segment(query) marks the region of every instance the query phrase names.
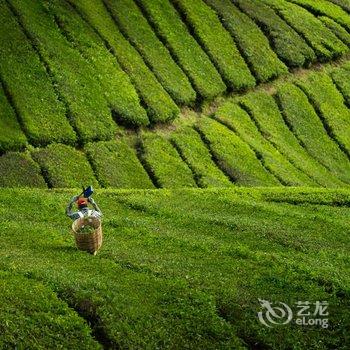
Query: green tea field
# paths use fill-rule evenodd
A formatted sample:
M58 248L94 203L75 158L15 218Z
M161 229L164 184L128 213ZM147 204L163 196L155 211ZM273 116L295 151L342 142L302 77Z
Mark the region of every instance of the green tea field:
M350 345L350 0L0 0L0 242L0 349L297 349L348 350ZM67 202L89 184L94 188L94 198L102 210L103 245L95 256L77 249L71 229L72 221L64 214Z

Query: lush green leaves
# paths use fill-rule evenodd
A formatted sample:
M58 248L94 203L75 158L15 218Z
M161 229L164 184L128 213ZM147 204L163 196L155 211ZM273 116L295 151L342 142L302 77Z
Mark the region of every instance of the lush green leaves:
M316 0L318 1L310 0L290 0L290 1L300 5L308 9L317 15L321 14L329 17L333 19L340 24L344 26L350 31L350 18L348 14L343 9L336 5L331 3L330 1L322 0Z
M350 75L350 64L347 62L340 67L332 70L331 75L335 84L341 93L343 98L345 101L345 105L350 106L350 79L349 81ZM338 98L337 100L341 101L342 99L340 94L338 94ZM333 86L332 84L333 89L329 91L335 91ZM330 83L330 80L327 81Z
M322 16L318 18L343 42L347 45L350 46L350 34L346 29L336 22L330 18L326 16Z
M236 90L240 90L255 86L255 80L251 74L246 64L238 50L233 39L223 27L215 12L201 0L172 0L181 11L192 29L192 31L199 41L217 68L227 85Z
M95 73L99 80L107 101L110 107L117 116L119 122L129 125L147 125L149 121L145 110L141 107L139 97L128 76L121 68L114 56L105 46L103 41L94 30L81 17L69 4L58 0L50 2L50 12L54 15L60 26L65 32L68 37L88 61L93 65Z
M0 241L4 253L0 259L1 269L9 271L11 275L24 275L30 278L35 286L21 278L7 279L9 291L14 290L9 286L17 281L18 296L0 293L8 300L2 310L21 310L22 314L13 312L11 317L21 314L29 316L34 313L24 306L28 303L35 311L39 307L35 295L43 296L41 310L49 311L55 325L55 315L61 311L63 320L71 319L73 328L63 321L54 336L66 329L68 338L75 333L83 346L92 340L81 321L48 291L53 290L65 301L93 320L98 320L95 330L105 334L111 348L143 348L234 349L250 348L252 338L257 346L270 349L293 348L296 344L303 349L341 349L350 324L349 303L348 225L350 193L344 190L333 191L298 189L237 189L229 190L125 191L104 191L96 194L96 200L103 210L105 239L101 250L96 257L75 250L68 219L63 216L62 211L68 200L76 191L1 190L0 194L2 226ZM267 328L260 324L256 314L261 310L258 299L286 302L294 310L296 301L328 301L329 328L299 326L292 322L281 327ZM33 341L25 332L30 326L37 329L31 318L23 326L23 341ZM38 336L36 348L47 345L51 338ZM43 313L38 313L38 324L46 325ZM47 299L52 300L53 308L46 305ZM22 293L20 283L27 288ZM1 327L12 327L1 322ZM56 347L66 342L63 338ZM30 290L37 292L28 296Z
M0 70L2 79L5 86L21 119L26 134L30 142L36 145L44 145L54 141L59 141L67 143L72 143L76 140L76 136L73 130L65 116L65 109L62 103L58 100L49 77L42 63L25 36L12 13L3 0L0 4Z
M11 0L11 2L19 13L21 19L32 40L37 47L49 67L60 93L67 103L69 110L69 117L80 137L83 142L95 140L108 139L112 138L116 129L109 109L98 81L92 68L70 44L61 34L53 18L44 8L43 3L32 0Z
M180 69L174 61L169 52L160 41L138 7L133 0L107 0L106 2L112 14L130 41L138 50L144 59L151 68L157 78L164 88L177 103L182 104L190 104L194 102L196 94L184 72Z
M256 156L253 150L233 132L228 129L224 126L217 122L208 118L202 118L198 125L198 129L207 144L220 168L238 185L243 186L277 186L280 184L278 180L265 169Z
M171 135L171 140L185 161L189 166L194 174L195 180L200 187L228 187L232 185L232 183L215 164L209 151L201 139L200 135L196 131L188 127L187 128L181 129Z
M17 119L16 115L6 97L3 89L0 83L0 139L0 151L3 152L9 150L18 150L22 148L26 145L26 138L22 131Z
M340 180L323 166L311 157L301 145L298 140L286 125L280 112L273 98L266 93L262 92L248 94L241 99L241 103L250 113L256 122L260 131L264 136L270 142L296 167L302 171L321 186L332 187L342 186L343 184Z
M177 12L168 0L156 0L152 1L142 0L138 1L153 24L158 34L172 53L180 67L182 68L189 78L192 84L200 96L205 99L210 99L224 92L226 88L219 74L216 70L207 56L196 41L190 34L186 26L181 20Z
M123 138L116 141L92 143L87 145L85 148L88 157L94 169L100 184L104 187L129 188L152 188L154 187L152 183L137 157L136 152Z
M9 152L4 155L0 157L0 187L37 187L41 188L46 186L45 182L40 172L40 168L27 153Z
M196 185L191 171L187 164L182 159L176 150L169 141L158 135L151 133L144 133L142 136L142 157L147 169L152 175L156 184L160 187L165 188L196 187Z
M241 108L235 103L231 102L227 102L216 111L215 115L215 119L219 121L238 134L241 139L249 145L259 157L266 168L279 179L282 184L290 186L315 186L315 182L310 179L307 175L294 166L262 135L257 127L246 111Z
M149 69L137 51L124 37L110 16L102 0L68 0L78 8L81 13L95 29L104 40L108 43L122 68L126 71L139 94L142 100L146 105L149 117L152 122L164 122L172 120L178 115L179 110L168 94L163 88L154 75Z
M314 73L309 75L307 79L298 81L298 85L303 89L316 108L323 120L330 134L346 152L350 155L350 110L345 106L343 96L337 89L328 75L324 73ZM338 82L339 86L344 88L348 86L349 78L349 74L345 71L339 70L333 74L334 79Z
M285 62L288 66L295 67L306 66L316 59L314 52L298 34L269 7L259 0L233 0L233 2L239 6L244 12L252 18L262 27L269 37L275 51L281 60Z
M291 129L309 153L341 180L350 184L350 163L348 158L331 138L327 133L320 119L306 97L301 90L294 85L287 83L280 88L277 95L281 107L286 120Z
M270 47L268 40L253 20L243 13L229 0L205 0L209 5L213 7L218 14L222 19L223 24L233 37L235 40L242 54L245 58L252 72L255 76L258 82L262 82L267 81L275 77L287 72L287 68L278 58L276 54Z
M307 42L314 50L320 61L327 61L346 53L348 51L348 47L341 42L333 32L328 29L322 22L306 10L296 5L283 0L264 0L262 1L274 8L287 23L305 38Z
M85 349L101 349L100 344L94 340L91 334L91 330L83 319L63 301L48 287L39 282L20 275L15 275L1 271L0 274L0 298L2 309L0 316L1 332L0 343L0 347L4 349L15 348L35 349L64 348L77 349L82 347Z
M66 145L58 144L52 144L43 149L37 149L33 151L33 157L39 164L51 187L64 188L64 187L69 188L77 187L81 188L90 185L98 185L90 165L87 160L84 153Z

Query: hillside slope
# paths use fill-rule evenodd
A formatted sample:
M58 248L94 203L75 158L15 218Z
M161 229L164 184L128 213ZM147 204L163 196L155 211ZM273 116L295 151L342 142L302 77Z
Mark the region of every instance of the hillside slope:
M158 127L152 130L144 128L134 131L119 128L114 140L91 142L76 146L53 143L45 147L25 146L24 133L15 133L16 123L15 115L8 104L3 112L4 124L2 142L4 153L0 158L0 187L35 187L45 182L49 188L79 187L88 183L103 187L134 188L159 188L235 186L311 186L332 188L337 187L348 187L350 183L350 90L348 82L350 78L350 62L344 61L338 66L326 66L316 71L312 70L273 83L258 90L218 100L215 104L205 105L202 114L188 110L170 126ZM21 167L21 177L18 172L19 163Z
M347 349L350 344L347 332L350 326L350 295L349 246L350 192L346 190L271 190L265 189L146 191L102 191L96 198L106 216L103 223L105 243L96 257L75 249L68 221L62 214L64 206L74 191L15 190L5 189L0 192L0 205L2 228L0 236L1 298L6 301L6 307L1 313L1 333L0 344L23 346L34 349L55 347L59 344L69 344L71 349L78 340L83 348L160 348L243 349L252 347L275 349L287 348ZM301 326L294 323L268 328L259 323L257 313L260 309L259 299L287 303L294 310L296 301L328 301L329 327ZM20 337L15 336L14 324L21 324ZM50 304L50 315L45 309Z
M141 0L66 0L62 1L8 0L0 2L1 29L0 56L0 187L78 187L89 182L102 187L137 188L211 187L220 186L295 186L348 187L350 182L350 91L348 82L350 78L349 51L350 36L348 8L341 2L319 1L316 5L309 1L265 0L234 1L188 0L145 1Z

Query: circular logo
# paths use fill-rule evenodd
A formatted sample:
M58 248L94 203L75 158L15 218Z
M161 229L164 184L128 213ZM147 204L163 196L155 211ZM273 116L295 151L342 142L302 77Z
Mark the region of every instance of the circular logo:
M277 305L273 306L271 302L265 300L259 299L259 301L263 309L262 311L258 312L258 316L261 323L270 328L276 325L283 325L287 324L292 320L293 314L291 308L286 304L282 302L278 302L278 307Z

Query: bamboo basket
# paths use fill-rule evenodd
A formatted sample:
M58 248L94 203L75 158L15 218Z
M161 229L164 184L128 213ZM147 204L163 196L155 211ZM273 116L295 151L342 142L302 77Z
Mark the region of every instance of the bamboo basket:
M87 217L85 218L80 218L74 221L72 225L72 230L75 237L75 241L78 249L85 251L95 255L100 248L101 247L103 238L102 231L101 221L97 218L91 217ZM80 228L88 225L94 227L94 232L90 233L79 233Z

